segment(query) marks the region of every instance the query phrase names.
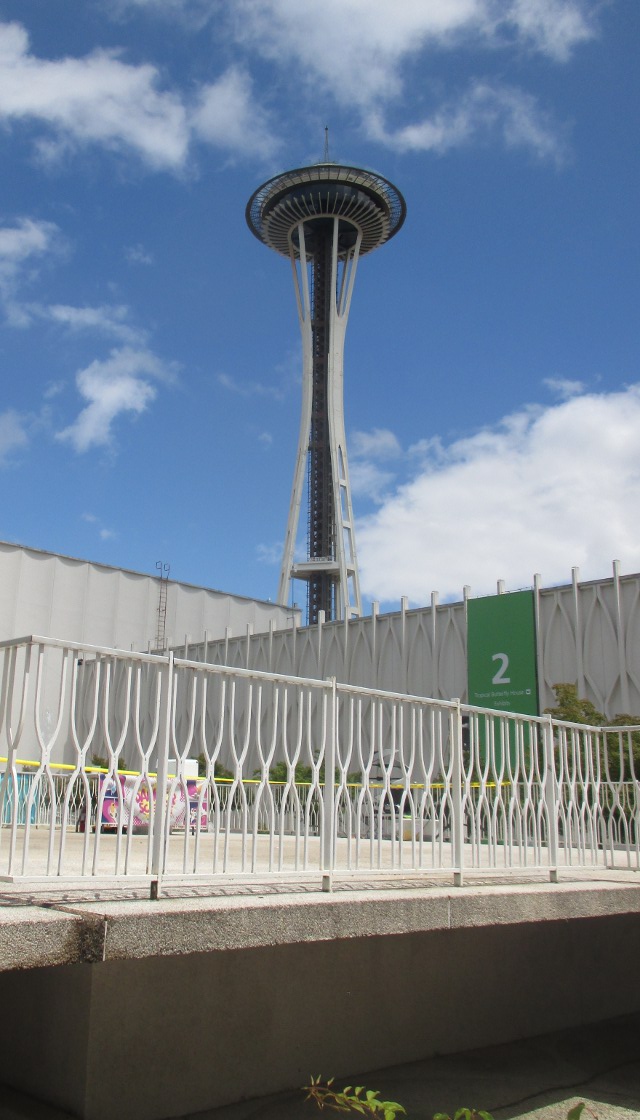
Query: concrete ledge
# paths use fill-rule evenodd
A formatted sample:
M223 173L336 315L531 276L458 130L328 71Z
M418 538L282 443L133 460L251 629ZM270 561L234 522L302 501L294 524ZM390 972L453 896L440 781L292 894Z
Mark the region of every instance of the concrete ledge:
M451 928L463 928L535 922L587 919L616 914L640 913L640 885L600 881L585 884L565 883L553 884L511 885L489 888L462 888L451 895Z
M523 886L437 888L417 890L357 891L345 893L271 896L251 898L183 899L82 905L73 907L73 914L106 923L103 960L116 960L295 944L491 926L591 918L607 915L640 913L640 886L608 883L551 885L546 883Z
M92 916L77 916L51 909L25 905L0 907L0 971L93 961L101 956L104 937L104 924L102 920Z
M275 946L463 929L565 921L640 913L640 885L602 881L593 883L534 884L452 888L433 887L422 889L302 893L293 895L112 901L104 902L50 903L46 909L33 905L0 907L0 970L185 955Z

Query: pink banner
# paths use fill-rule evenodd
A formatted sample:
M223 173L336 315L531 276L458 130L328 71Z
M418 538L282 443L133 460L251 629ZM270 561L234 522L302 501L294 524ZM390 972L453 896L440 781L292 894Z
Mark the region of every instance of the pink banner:
M104 793L100 815L101 829L117 828L121 817L123 829L131 827L135 830L148 831L151 813L151 803L155 805L156 793L155 779L140 779L135 776L118 774L116 778L105 776L100 778L100 799ZM176 783L171 794L171 782L167 782L167 796L172 796L169 807L170 827L180 829L186 826L188 803L189 826L193 831L197 825L200 793L205 781L191 779L186 782L187 800L182 783ZM208 797L204 796L200 812L200 829L206 829L208 816Z

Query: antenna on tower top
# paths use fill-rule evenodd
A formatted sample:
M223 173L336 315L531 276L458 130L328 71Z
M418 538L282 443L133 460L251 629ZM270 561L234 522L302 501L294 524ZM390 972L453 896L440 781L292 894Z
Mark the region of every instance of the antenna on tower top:
M323 160L324 163L330 163L329 154L329 127L325 125L325 138Z

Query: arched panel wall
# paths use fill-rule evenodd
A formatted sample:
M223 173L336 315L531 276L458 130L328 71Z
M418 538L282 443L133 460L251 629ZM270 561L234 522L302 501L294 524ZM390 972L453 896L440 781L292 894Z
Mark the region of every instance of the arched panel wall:
M210 643L206 656L203 644L190 647L190 656L223 664L225 647L228 663L275 672L323 679L332 676L345 683L442 699L467 698L466 637L466 600L441 605L435 592L428 607L409 610L404 600L400 611L380 614L376 603L370 616L343 622L319 623L311 627L276 630L273 623L268 633L229 636L226 643ZM537 576L534 583L539 639L538 655L541 709L554 705L553 684L568 682L576 684L579 694L589 699L611 719L619 713L640 714L640 574L621 576L616 562L612 578L580 583L577 569L573 570L571 583L542 589Z

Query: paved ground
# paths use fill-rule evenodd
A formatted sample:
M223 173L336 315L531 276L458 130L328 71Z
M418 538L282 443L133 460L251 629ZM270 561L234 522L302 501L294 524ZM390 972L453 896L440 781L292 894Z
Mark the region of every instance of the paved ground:
M32 906L82 902L120 902L144 900L150 897L151 876L132 874L126 877L78 875L60 878L35 875L11 881L0 878L0 907L20 905ZM322 887L324 876L318 869L300 872L249 874L233 873L213 875L166 874L160 885L160 897L167 900L257 897L316 894ZM454 884L452 870L408 869L387 870L337 871L330 877L329 888L332 893L381 892L402 890L452 888ZM463 883L470 888L501 886L517 889L535 884L548 884L551 878L545 869L516 868L511 870L488 868L472 868L465 872ZM558 883L591 886L598 884L626 884L637 887L640 882L640 873L628 868L596 869L577 865L558 869Z
M430 1120L437 1111L453 1115L456 1108L467 1107L488 1110L496 1120L565 1120L568 1110L581 1101L587 1104L582 1120L621 1120L640 1116L640 1014L570 1031L558 1032L536 1039L364 1073L339 1082L340 1088L347 1084L362 1084L381 1091L382 1098L397 1101L405 1106L409 1120ZM312 1103L305 1103L302 1094L285 1094L199 1114L198 1120L312 1120L318 1111Z
M40 877L145 876L151 865L150 839L147 835L130 834L77 833L72 830L49 832L48 827L34 827L27 833L21 826L15 834L15 852L11 850L12 837L9 829L0 829L0 877ZM273 836L222 832L202 832L197 838L183 831L170 834L166 855L168 873L175 875L252 874L315 873L322 864L319 837ZM451 873L452 851L450 842L436 837L422 841L404 835L401 839L361 840L337 838L335 860L338 871L361 873L419 868L423 873ZM472 874L484 870L502 871L516 878L536 866L533 848L521 852L516 845L493 848L487 844L474 849L470 843L464 843L464 866ZM632 870L637 867L636 853L622 850L598 854L598 866L589 861L589 852L570 847L560 851L560 869L572 872L587 868L591 873L614 867L617 871ZM549 854L543 847L538 855L544 868Z
M350 1082L380 1090L384 1098L402 1102L410 1120L430 1120L437 1111L453 1114L457 1107L473 1107L489 1111L496 1120L565 1120L568 1110L581 1101L587 1105L582 1120L627 1120L640 1117L640 1014L570 1031L563 1031L530 1040L359 1074L338 1083L342 1087ZM302 1091L268 1097L186 1117L180 1120L313 1120L318 1111L313 1104L305 1101ZM66 1120L68 1115L0 1085L0 1120Z

